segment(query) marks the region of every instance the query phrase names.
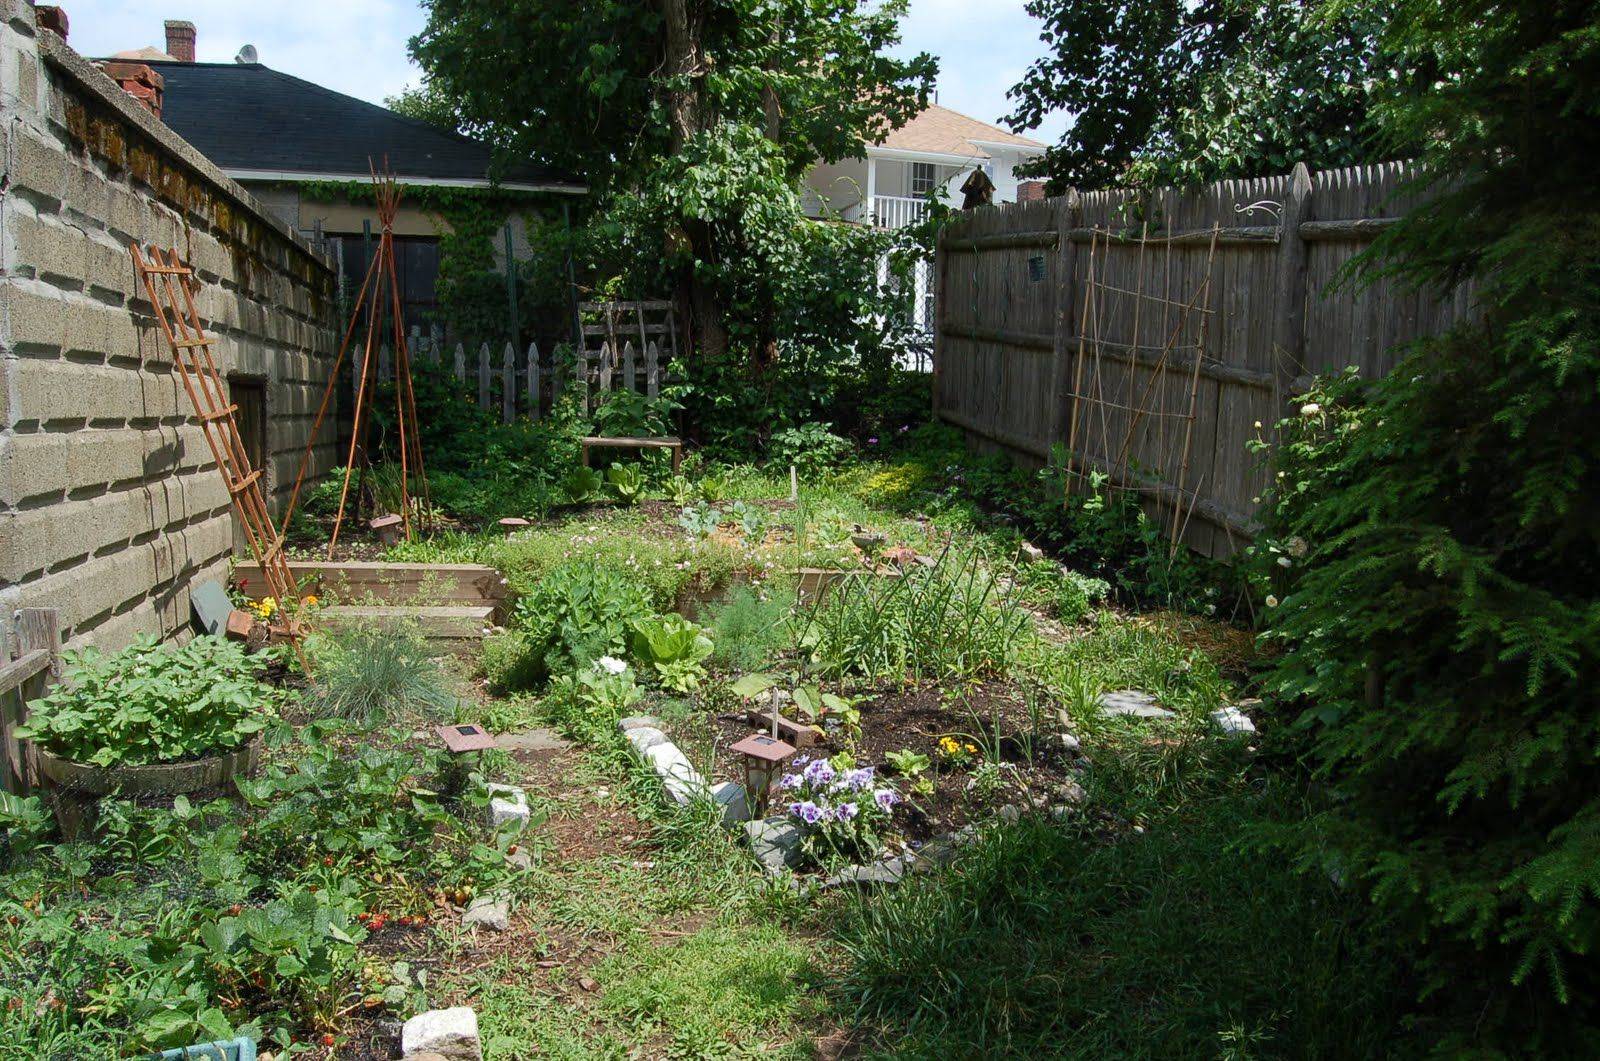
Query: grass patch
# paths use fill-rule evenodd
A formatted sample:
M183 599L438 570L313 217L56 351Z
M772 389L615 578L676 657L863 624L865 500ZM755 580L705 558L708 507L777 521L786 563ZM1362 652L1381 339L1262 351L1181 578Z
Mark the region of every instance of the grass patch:
M1085 832L1030 819L984 839L948 874L854 906L838 937L849 961L838 990L849 1019L877 1032L868 1054L901 1057L1007 1056L1199 1058L1267 1056L1328 1057L1393 1056L1392 1037L1405 995L1378 940L1361 928L1355 901L1321 880L1297 876L1286 866L1230 846L1263 813L1256 797L1237 794L1107 843Z

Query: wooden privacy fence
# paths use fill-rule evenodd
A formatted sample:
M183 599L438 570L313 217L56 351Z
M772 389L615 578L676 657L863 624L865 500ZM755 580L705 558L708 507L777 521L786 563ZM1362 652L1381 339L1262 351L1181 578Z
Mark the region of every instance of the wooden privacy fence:
M61 672L61 642L59 615L55 609L24 608L13 615L14 630L8 634L5 623L0 622L0 790L20 797L31 794L38 785L36 764L31 742L18 738L14 731L27 721L29 703L45 695L55 683Z
M1311 172L1302 165L1286 176L1220 182L1204 188L1076 192L1039 202L985 208L956 216L938 235L934 415L1023 458L1044 461L1060 446L1078 479L1097 471L1114 487L1139 491L1149 511L1191 546L1212 556L1227 556L1250 540L1267 470L1246 445L1266 433L1312 376L1354 365L1371 378L1392 369L1403 343L1444 329L1472 311L1468 289L1446 297L1389 282L1336 284L1347 263L1411 205L1400 191L1415 174L1408 162Z

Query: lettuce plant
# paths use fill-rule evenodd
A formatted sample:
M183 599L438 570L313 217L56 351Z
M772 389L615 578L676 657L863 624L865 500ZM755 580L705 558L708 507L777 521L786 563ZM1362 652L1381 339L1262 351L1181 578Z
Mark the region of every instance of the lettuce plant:
M713 642L702 628L679 615L670 613L633 621L630 645L636 657L654 667L666 687L679 692L687 692L698 686L705 675L704 661L714 650Z

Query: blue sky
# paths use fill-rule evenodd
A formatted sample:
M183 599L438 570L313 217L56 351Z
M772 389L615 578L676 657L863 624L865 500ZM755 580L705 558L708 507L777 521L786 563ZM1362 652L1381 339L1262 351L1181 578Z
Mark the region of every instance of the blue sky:
M235 0L164 0L154 5L130 5L120 0L63 0L71 20L70 43L83 54L97 56L148 45L163 46L163 19L188 19L196 24L199 60L229 62L244 43L254 43L266 65L380 104L418 76L406 56L406 42L424 22L420 6L410 0L275 0L269 3L240 4ZM904 27L904 53L925 50L941 58L940 103L993 123L1009 110L1004 94L1041 50L1036 22L1024 12L1021 0L913 0ZM1066 125L1065 116L1055 115L1035 137L1053 143Z

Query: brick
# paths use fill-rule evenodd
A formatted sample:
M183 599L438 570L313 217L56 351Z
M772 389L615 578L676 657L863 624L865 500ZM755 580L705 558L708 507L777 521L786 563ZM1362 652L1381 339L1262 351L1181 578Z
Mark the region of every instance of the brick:
M0 435L0 505L14 506L28 499L48 493L59 493L62 489L60 482L67 458L67 436L56 434L39 435Z
M13 128L11 156L13 163L9 176L12 188L24 188L57 201L61 200L65 194L68 157L63 147L25 125L15 124Z
M6 228L9 269L29 269L38 277L82 283L85 274L87 255L83 233L73 230L51 215L37 215L16 207L8 212Z
M48 284L14 279L0 285L0 344L13 349L28 346L60 350L65 336L62 293Z

